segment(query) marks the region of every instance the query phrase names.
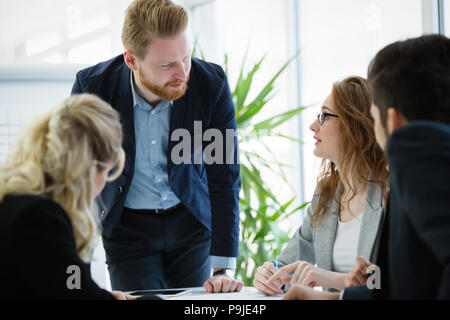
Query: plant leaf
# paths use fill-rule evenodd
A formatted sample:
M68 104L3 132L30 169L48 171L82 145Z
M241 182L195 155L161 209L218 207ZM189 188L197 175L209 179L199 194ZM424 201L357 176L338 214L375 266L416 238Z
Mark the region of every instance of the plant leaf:
M265 129L273 129L279 126L288 120L302 112L306 108L304 107L298 107L298 108L276 115L270 118L260 122L254 125L254 129L256 130Z
M248 111L241 116L243 121L244 121L248 118L253 116L258 113L261 109L270 99L266 100L264 99L273 91L273 85L276 80L296 57L299 53L290 58L278 71L266 85L260 92L257 96L249 105L251 106Z

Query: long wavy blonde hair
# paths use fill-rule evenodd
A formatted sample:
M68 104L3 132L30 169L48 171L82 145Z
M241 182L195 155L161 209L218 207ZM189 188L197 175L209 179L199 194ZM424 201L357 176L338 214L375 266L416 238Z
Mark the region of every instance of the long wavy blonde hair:
M42 195L52 199L64 208L72 222L78 254L83 261L87 262L91 260L93 251L99 237L99 224L98 211L93 194L93 183L94 173L105 169L94 165L95 160L104 163L112 162L116 164L117 172L107 180L113 180L121 174L124 164L124 152L122 148L122 130L118 113L108 104L96 96L88 94L70 96L66 99L56 108L25 128L5 163L0 168L0 202L8 194L31 194Z

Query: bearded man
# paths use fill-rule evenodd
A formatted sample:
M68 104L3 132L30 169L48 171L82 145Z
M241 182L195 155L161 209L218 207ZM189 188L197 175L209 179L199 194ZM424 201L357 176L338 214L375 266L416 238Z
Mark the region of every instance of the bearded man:
M199 135L210 129L225 135L227 131L237 129L234 107L226 75L220 66L191 57L192 49L187 37L188 15L185 9L168 0L136 0L127 8L122 34L124 54L78 72L72 94L84 92L96 94L111 104L121 114L124 136L124 149L126 153L126 166L120 178L107 184L98 202L102 207L103 241L112 288L124 291L150 289L203 286L209 292L231 292L241 290L243 283L234 279L239 239L239 193L241 185L236 134L223 147L224 159L212 162L205 158L204 151L208 141L195 145ZM183 162L178 161L180 148L175 148L181 137L190 137L187 145L194 148L183 148ZM216 149L215 160L220 152Z

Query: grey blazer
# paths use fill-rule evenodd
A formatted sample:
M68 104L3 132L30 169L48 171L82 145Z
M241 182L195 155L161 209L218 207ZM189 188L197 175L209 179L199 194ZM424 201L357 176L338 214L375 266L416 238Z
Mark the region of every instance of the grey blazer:
M317 228L313 228L310 218L318 203L318 197L314 196L308 209L303 223L286 246L277 259L280 266L286 265L299 260L306 261L319 267L324 269L333 271L333 252L334 244L338 222L338 215L333 213L325 215ZM372 263L376 263L376 259L379 245L379 240L383 223L385 208L381 188L375 183L369 183L367 187L366 198L366 203L363 212L361 227L357 248L357 255L361 256ZM339 202L332 200L329 206L329 212L338 212L339 206ZM340 201L341 192L338 191L337 200Z

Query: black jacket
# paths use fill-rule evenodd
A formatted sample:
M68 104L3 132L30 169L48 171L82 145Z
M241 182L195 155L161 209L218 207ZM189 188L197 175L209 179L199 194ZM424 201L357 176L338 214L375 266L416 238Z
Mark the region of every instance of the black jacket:
M98 287L91 277L89 265L84 263L77 254L75 240L71 222L64 209L54 201L40 196L28 195L7 195L0 204L0 250L1 254L0 273L0 299L115 299L110 293ZM70 290L77 282L70 276L80 275L80 289L75 288Z

